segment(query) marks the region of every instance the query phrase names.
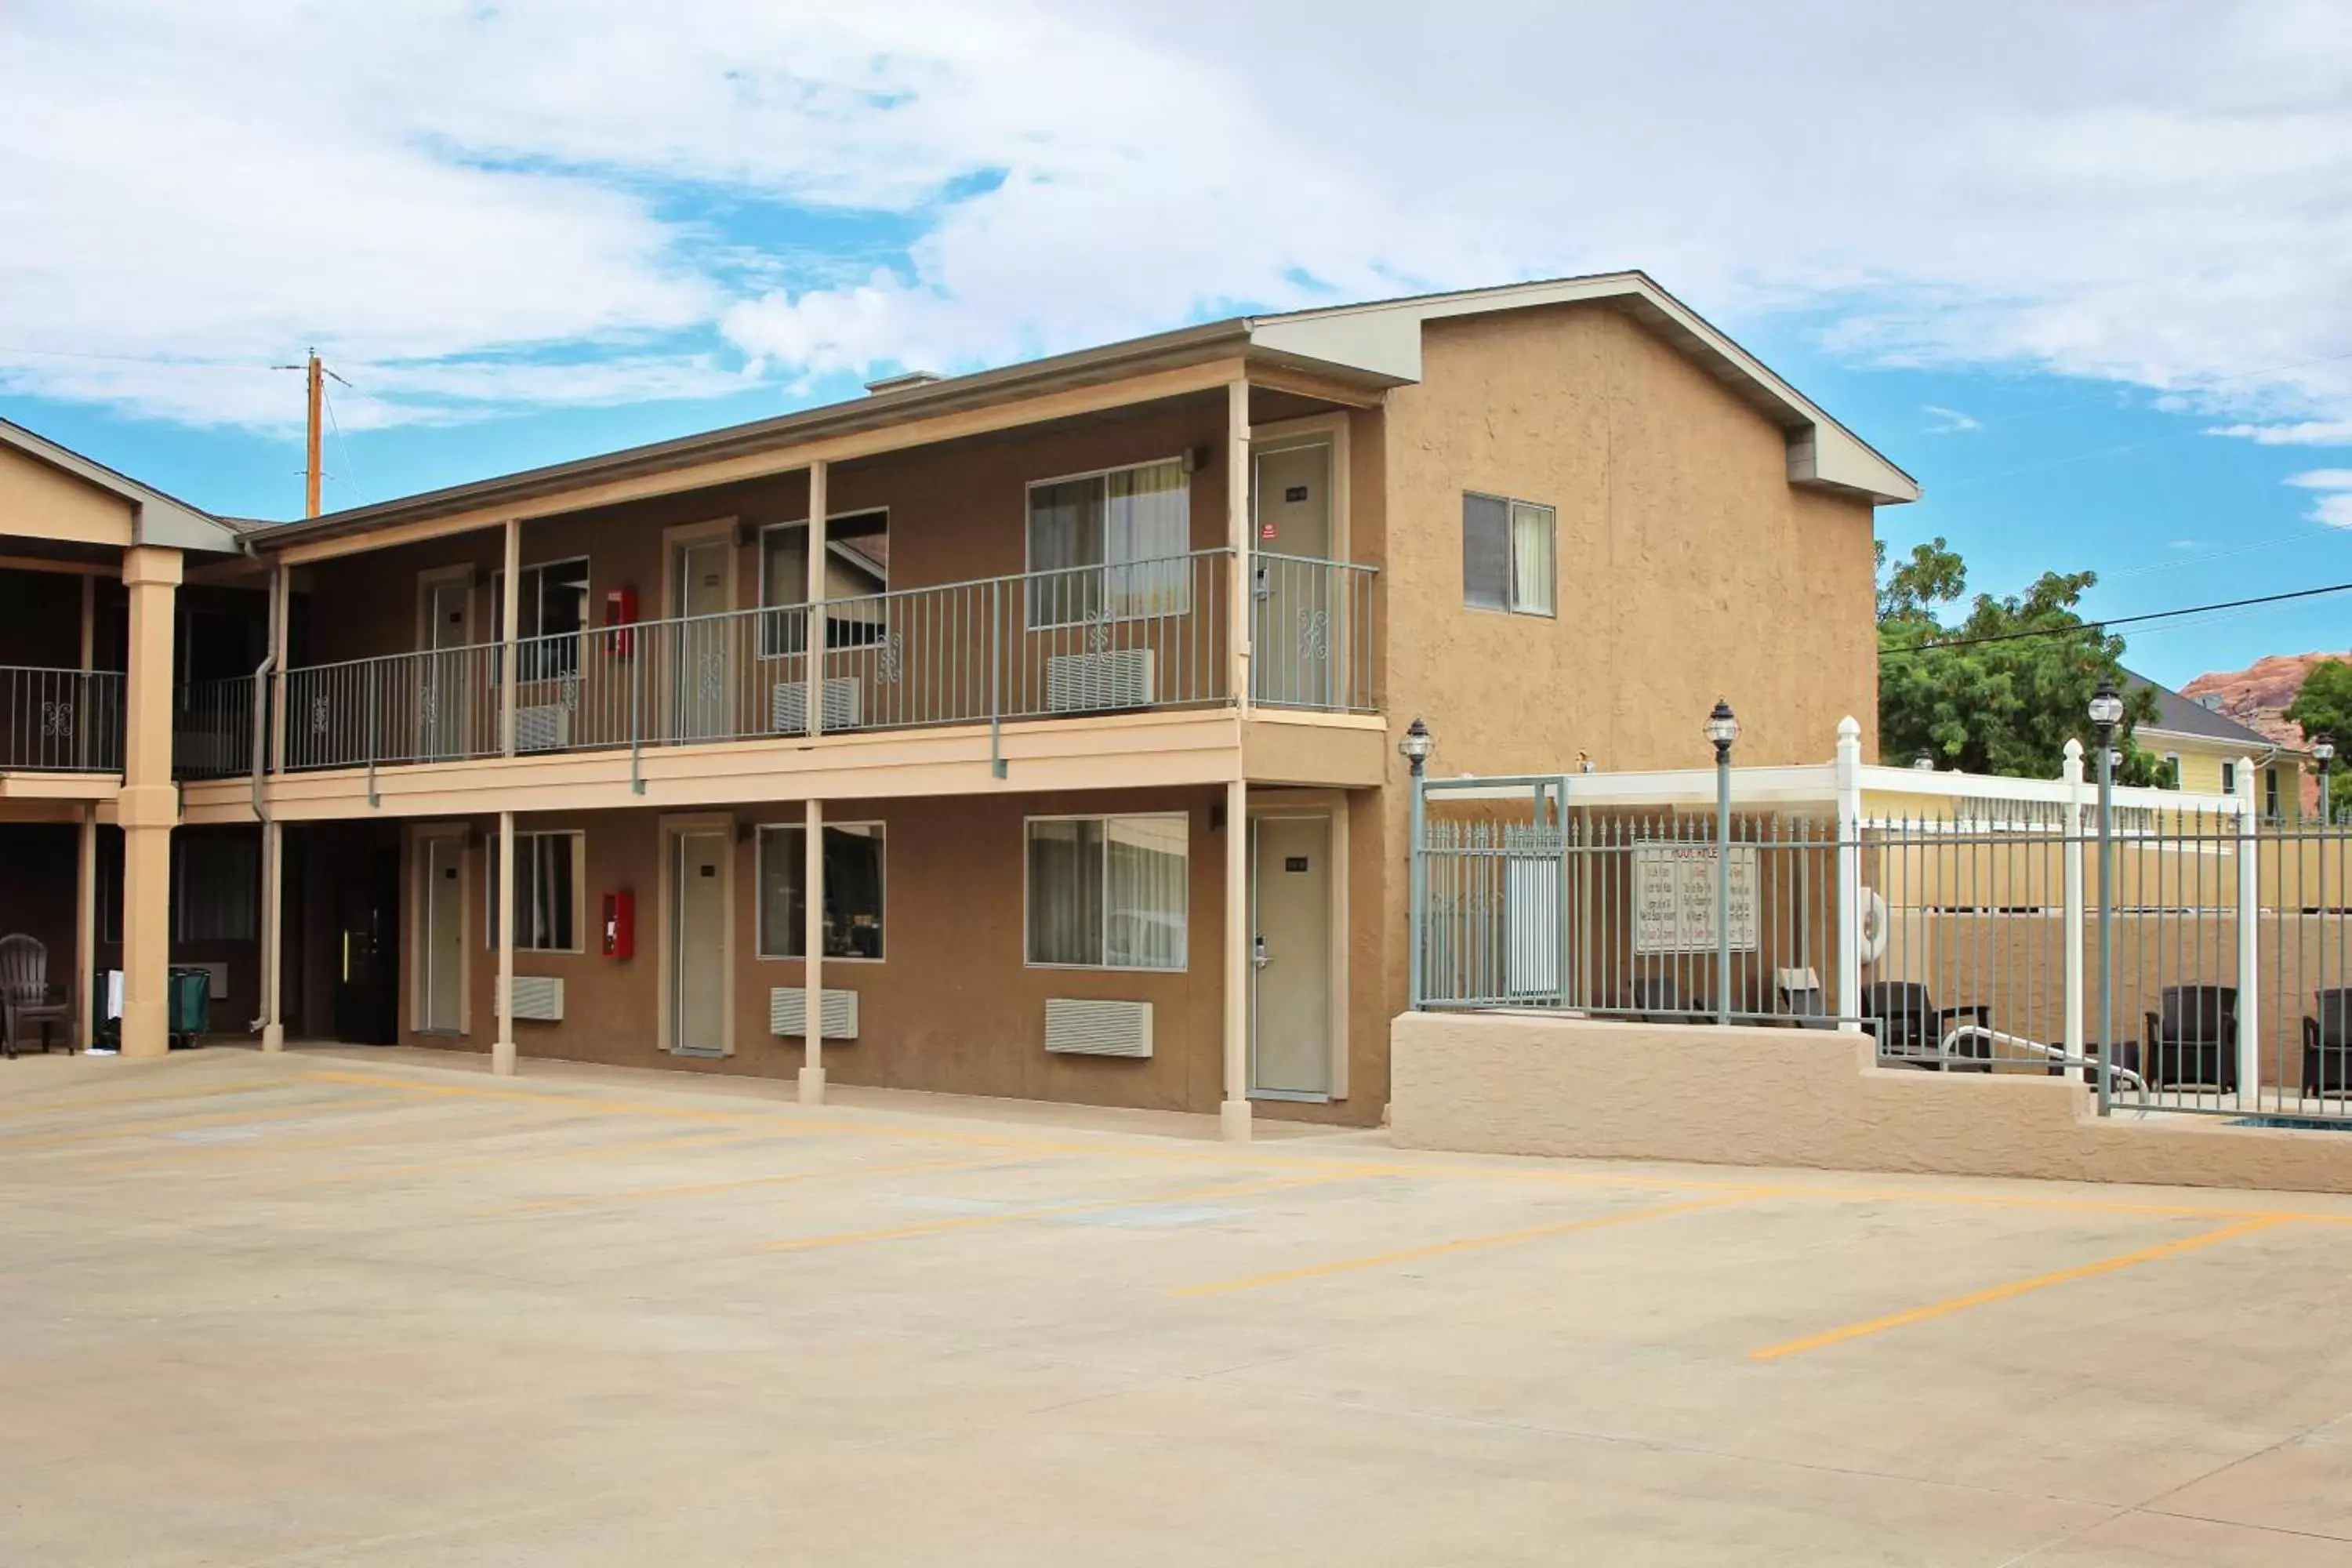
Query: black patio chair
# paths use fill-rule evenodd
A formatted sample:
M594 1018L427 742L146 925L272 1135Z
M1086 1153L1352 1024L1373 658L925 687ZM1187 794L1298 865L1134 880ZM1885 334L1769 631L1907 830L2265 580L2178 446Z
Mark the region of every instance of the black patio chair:
M2302 1093L2322 1097L2352 1095L2352 986L2319 990L2315 994L2315 1014L2305 1016L2302 1021L2304 1052Z
M1836 1028L1836 1020L1831 1014L1822 984L1816 973L1810 968L1779 970L1775 977L1783 1013L1788 1016L1792 1026L1828 1030Z
M1875 1037L1880 1059L1932 1071L1947 1065L1954 1070L1990 1072L1993 1042L1980 1035L1970 1035L1955 1041L1948 1058L1940 1050L1940 1043L1956 1022L1969 1021L1990 1030L1990 1008L1980 1004L1939 1009L1925 985L1915 982L1873 982L1864 988L1862 1010L1864 1029Z
M0 1047L10 1059L17 1056L28 1027L37 1028L44 1055L49 1050L49 1025L58 1025L69 1052L73 1045L75 1010L67 989L47 982L46 945L29 935L16 933L0 939Z
M2225 1094L2238 1089L2238 994L2235 986L2184 985L2162 988L2159 1011L2145 1013L2148 1088L2210 1086Z

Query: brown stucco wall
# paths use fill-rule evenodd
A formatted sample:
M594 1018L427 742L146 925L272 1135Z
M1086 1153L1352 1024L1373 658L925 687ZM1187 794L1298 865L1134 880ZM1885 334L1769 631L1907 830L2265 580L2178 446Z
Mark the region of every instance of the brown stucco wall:
M1210 826L1214 793L1191 789L1104 796L1011 795L981 799L887 801L835 808L834 821L883 821L887 842L885 955L880 961L826 960L824 983L860 993L860 1039L826 1047L827 1073L835 1082L1192 1111L1214 1110L1222 1093L1223 826ZM770 988L802 984L801 962L757 958L757 835L740 837L734 858L735 1054L719 1060L668 1057L659 1049L660 813L531 814L520 830L585 830L587 953L517 953L517 973L564 978L567 1016L561 1024L518 1023L520 1055L787 1078L802 1066L801 1044L768 1033ZM1188 972L1165 973L1028 968L1024 962L1024 816L1101 811L1186 811L1191 818ZM1154 1057L1136 1061L1050 1056L1041 1047L1045 999L1053 995L1111 997L1154 1003ZM478 833L468 858L469 1033L460 1048L484 1050L494 1033L495 954L486 943L482 888L488 842ZM637 898L637 956L624 963L593 951L602 893L625 886ZM404 943L403 1037L414 1045L453 1044L414 1033L414 939ZM739 824L797 824L798 805L737 807Z
M2352 1133L2232 1127L2197 1118L2098 1119L2080 1081L2035 1076L1943 1075L1874 1067L1867 1037L1798 1029L1654 1026L1511 1016L1405 1014L1392 1022L1392 1135L1403 1146L1474 1152L2352 1193Z

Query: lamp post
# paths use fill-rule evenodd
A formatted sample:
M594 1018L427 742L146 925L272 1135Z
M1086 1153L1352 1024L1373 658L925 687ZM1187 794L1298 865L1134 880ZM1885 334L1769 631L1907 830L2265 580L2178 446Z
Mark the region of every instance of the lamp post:
M1409 1009L1418 1011L1423 1001L1423 949L1426 917L1426 879L1424 844L1424 777L1426 763L1434 748L1434 741L1423 718L1413 717L1397 748L1408 763L1410 773L1409 881Z
M2332 825L2330 806L2330 771L2336 753L2336 746L2331 734L2324 732L2314 737L2310 749L2312 756L2318 768L2318 802L2321 826L2325 828Z
M2114 739L2124 714L2124 704L2111 679L2104 677L2087 709L2098 743L2099 879L2098 933L2100 958L2098 1110L2102 1117L2111 1114L2115 1046L2113 1036L2113 941L2112 916L2114 898L2113 807Z
M1730 842L1730 752L1739 732L1739 724L1727 700L1719 699L1706 722L1706 733L1715 748L1717 783L1717 1022L1727 1026L1730 1016L1730 970L1731 933L1729 921Z

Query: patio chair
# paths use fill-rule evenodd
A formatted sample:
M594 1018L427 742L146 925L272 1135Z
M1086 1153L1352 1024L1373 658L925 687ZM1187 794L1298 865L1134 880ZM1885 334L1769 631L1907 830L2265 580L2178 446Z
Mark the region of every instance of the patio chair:
M2315 994L2315 1015L2307 1015L2302 1019L2304 1052L2302 1093L2322 1097L2352 1095L2352 986L2318 990Z
M48 984L47 968L47 959L45 944L29 935L16 933L0 939L0 1048L9 1059L17 1056L27 1027L37 1027L43 1054L49 1050L49 1026L53 1022L62 1028L68 1050L72 1048L75 1010L66 988Z
M1925 985L1915 982L1874 982L1864 986L1862 1004L1863 1027L1876 1038L1879 1058L1933 1071L1948 1064L1956 1070L1991 1071L1992 1041L1981 1036L1967 1036L1954 1042L1948 1058L1942 1054L1939 1044L1956 1023L1969 1022L1990 1030L1990 1008L1980 1004L1939 1009Z
M1831 1015L1822 984L1816 972L1810 967L1780 969L1776 971L1776 980L1783 1013L1788 1015L1793 1026L1827 1030L1836 1028L1836 1019Z
M2162 988L2159 1011L2145 1013L2148 1084L2151 1089L2170 1086L2208 1085L2225 1094L2238 1088L2238 994L2235 986L2184 985Z

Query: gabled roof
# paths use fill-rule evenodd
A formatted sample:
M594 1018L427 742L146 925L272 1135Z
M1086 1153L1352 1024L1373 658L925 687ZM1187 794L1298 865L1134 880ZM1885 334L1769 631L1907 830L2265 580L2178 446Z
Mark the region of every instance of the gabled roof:
M2265 755L2283 749L2277 742L2196 700L2128 670L2125 672L2126 688L2133 691L2147 689L2156 694L2157 716L2153 722L2139 726L2141 734L2160 734L2201 739L2242 746L2251 754Z
M673 470L1151 371L1239 356L1256 363L1310 370L1371 391L1413 383L1421 377L1421 327L1433 320L1577 303L1598 303L1625 311L1705 369L1787 433L1789 482L1894 504L1918 500L1919 484L1642 272L1625 271L1271 314L1235 317L994 369L930 379L889 378L867 395L764 419L494 478L276 526L255 539L264 548L551 495L589 484Z
M133 540L141 544L218 552L235 552L239 549L236 529L222 520L131 479L14 423L0 418L0 442L130 502L133 517Z
M1633 270L1355 304L1249 319L1253 343L1385 374L1405 383L1421 379L1422 325L1430 320L1581 302L1605 302L1623 310L1715 376L1790 435L1789 478L1795 484L1853 492L1886 505L1918 500L1918 482L1862 440L1641 271Z

